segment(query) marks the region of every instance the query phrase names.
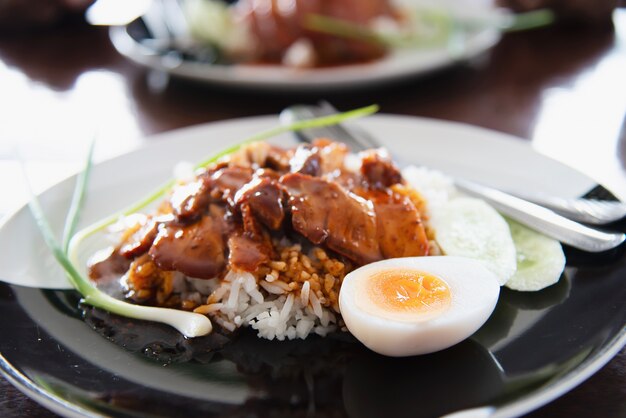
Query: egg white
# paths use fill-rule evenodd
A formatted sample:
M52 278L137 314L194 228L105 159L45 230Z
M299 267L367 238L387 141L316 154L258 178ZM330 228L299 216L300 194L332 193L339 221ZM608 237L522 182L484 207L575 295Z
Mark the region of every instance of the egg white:
M429 257L413 257L390 259L366 265L349 273L344 279L339 298L339 303L342 316L348 330L367 347L378 353L389 356L409 356L429 353L445 349L462 341L470 336L485 323L493 311L498 300L500 285L497 277L479 261L463 257L445 256L433 256ZM366 280L378 272L390 269L411 269L431 274L445 281L449 287L451 302L448 309L436 316L424 319L417 313L415 321L395 320L371 313L376 310L361 309L357 300L357 288L361 280Z

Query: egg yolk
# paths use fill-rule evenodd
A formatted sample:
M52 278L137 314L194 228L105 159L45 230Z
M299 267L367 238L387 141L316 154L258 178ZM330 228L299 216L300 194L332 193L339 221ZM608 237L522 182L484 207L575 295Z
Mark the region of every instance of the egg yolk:
M367 279L367 297L378 313L391 319L416 321L430 319L440 314L449 308L451 302L450 289L448 285L443 279L425 272L407 269L380 270Z

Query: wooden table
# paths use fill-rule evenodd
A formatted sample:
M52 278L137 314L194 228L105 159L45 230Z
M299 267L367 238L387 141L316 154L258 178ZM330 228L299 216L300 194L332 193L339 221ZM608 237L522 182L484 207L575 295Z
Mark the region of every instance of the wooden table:
M626 200L626 10L615 14L615 30L595 31L558 27L507 35L487 57L467 65L449 69L434 75L376 89L330 95L262 94L199 85L179 80L162 83L162 78L132 64L116 53L109 41L106 28L73 25L34 35L0 39L0 179L1 183L0 215L25 198L21 183L13 181L20 172L13 154L16 148L27 158L37 188L42 188L78 169L95 126L100 126L96 160L116 155L149 141L144 136L194 124L246 116L276 113L289 104L329 99L341 110L373 103L379 103L383 112L430 117L469 123L516 135L529 140L536 149L585 172ZM591 378L566 395L533 413L528 417L626 417L626 350L622 352ZM30 400L0 377L0 417L32 416L49 417L54 415Z

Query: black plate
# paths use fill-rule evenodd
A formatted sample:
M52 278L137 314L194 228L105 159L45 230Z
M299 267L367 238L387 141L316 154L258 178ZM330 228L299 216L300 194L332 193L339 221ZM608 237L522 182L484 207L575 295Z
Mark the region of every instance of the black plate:
M127 416L268 416L433 417L471 407L492 405L505 415L521 413L537 407L580 382L582 377L596 370L624 344L626 317L626 259L623 248L592 257L567 248L568 266L559 283L543 291L529 295L504 289L492 318L472 338L447 350L426 356L398 359L376 355L345 335L288 342L267 342L245 332L223 349L219 334L189 342L167 327L124 319L94 310L81 310L76 292L41 290L0 283L0 366L7 377L30 396L63 415L97 414Z
M222 340L218 334L188 341L166 326L131 321L94 310L81 311L76 292L42 290L0 283L0 368L12 383L50 409L65 415L272 417L278 416L429 417L474 407L495 406L498 417L520 415L547 402L575 386L606 363L626 343L626 261L625 246L608 253L593 255L567 250L568 267L558 284L538 293L524 294L504 289L492 318L470 340L433 355L400 359L382 357L372 353L345 334L292 342L268 342L246 333L221 350ZM94 167L91 184L100 198L87 203L85 216L95 220L135 200L137 191L153 187L169 175L174 162L195 157L198 149L207 149L206 138L241 138L246 128L275 125L274 117L224 123L182 131L154 145ZM475 152L473 163L481 162L488 174L492 162L508 160L510 179L523 178L516 170L535 163L561 184L579 179L589 188L593 183L538 155L525 153L516 143L495 143L501 135L457 125L408 118L373 116L368 129L375 134L397 129L401 133L388 143L392 151L406 146L413 137L423 134L422 149L444 152L450 147L427 147L442 142ZM2 249L6 268L0 275L58 274L28 215L23 208L3 231ZM73 184L67 181L41 196L53 221L62 222ZM516 159L482 159L485 147L518 154ZM116 187L126 180L127 166L138 167L133 184L123 188ZM595 190L596 197L613 198L605 189ZM163 163L157 165L136 163L139 158ZM611 228L626 230L626 220ZM15 249L8 247L16 238Z

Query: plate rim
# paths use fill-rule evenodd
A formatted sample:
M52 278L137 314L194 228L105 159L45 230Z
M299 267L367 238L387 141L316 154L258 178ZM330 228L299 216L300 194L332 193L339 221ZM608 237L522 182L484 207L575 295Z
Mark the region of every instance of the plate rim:
M110 26L109 37L116 51L133 62L150 69L164 72L177 77L208 84L257 90L287 91L292 92L294 88L302 92L318 92L322 89L327 91L339 89L344 90L388 83L426 75L451 66L477 58L491 50L502 39L502 33L496 28L484 28L468 39L472 42L461 52L443 54L427 61L427 65L398 66L388 69L383 68L383 73L374 70L382 65L389 64L393 58L402 62L415 55L407 49L393 51L387 56L372 62L319 69L293 69L278 65L259 66L260 73L278 72L284 77L262 77L262 81L251 77L255 68L250 65L216 65L187 61L169 63L167 59L137 42L127 31L132 22L122 26ZM372 74L360 75L363 69Z
M599 354L592 358L591 361L585 361L567 373L564 377L553 384L530 393L516 401L506 404L498 408L490 418L499 418L512 417L531 412L545 405L570 391L588 379L617 355L626 345L626 324L620 332L607 344L603 346Z
M86 410L75 404L70 403L51 393L47 392L33 381L20 372L0 353L0 375L21 392L25 395L45 408L64 417L72 418L93 417L104 417L103 415L99 415Z

